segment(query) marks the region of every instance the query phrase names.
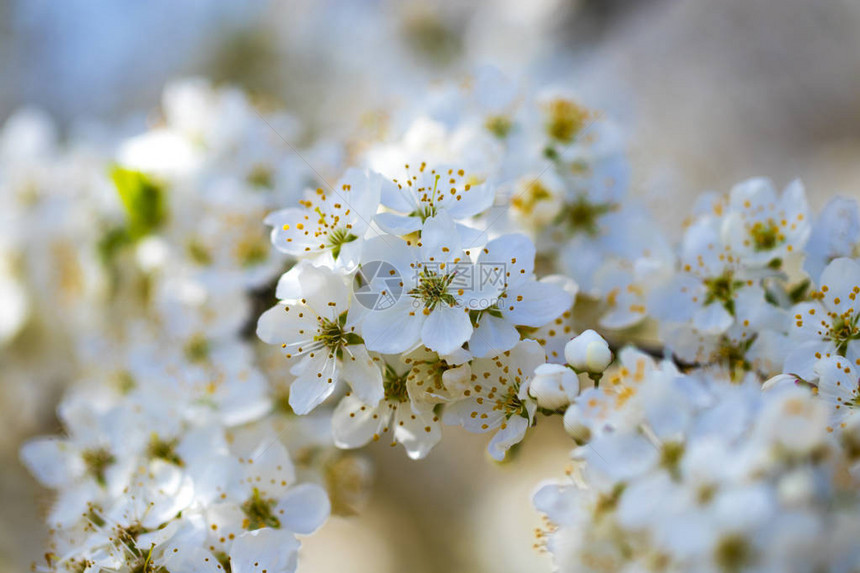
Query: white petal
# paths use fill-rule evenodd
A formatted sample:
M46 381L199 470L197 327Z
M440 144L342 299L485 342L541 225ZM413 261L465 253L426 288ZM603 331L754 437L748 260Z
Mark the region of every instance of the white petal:
M299 264L297 264L280 276L276 288L276 299L283 301L294 301L302 298L302 292L301 281L299 280L300 270Z
M301 287L301 296L309 307L315 310L317 314L325 318L334 319L342 312L348 309L350 297L350 289L347 285L343 276L337 272L325 267L316 266L306 261L301 261L295 268L299 269L297 279Z
M234 537L238 537L242 535L244 531L242 527L243 521L246 517L244 513L238 505L231 503L215 503L217 504L206 506L205 513L206 520L210 528L214 526L218 532L218 536L213 536L211 539L217 548L225 551L228 550L231 544L228 540Z
M418 249L408 245L403 239L386 235L370 238L364 244L361 260L363 265L376 261L388 263L394 267L407 285L414 279L414 263L418 256Z
M819 378L819 392L821 396L836 404L852 400L858 388L858 379L847 358L835 357L825 358L817 362L814 369Z
M216 558L209 552L199 547L179 545L170 551L164 553L164 558L157 564L169 571L181 571L189 573L223 573L223 568L219 564Z
M719 303L712 303L696 311L693 316L693 325L699 331L706 334L721 334L727 330L732 324L734 320L731 314Z
M813 380L815 376L814 367L818 359L817 355L823 357L836 354L836 348L832 343L819 340L814 340L794 346L786 358L783 368L785 373L793 374L805 380Z
M441 439L441 423L431 408L417 414L405 402L397 408L394 419L394 436L396 441L401 443L406 448L408 456L412 459L423 459Z
M493 204L495 197L495 188L491 185L485 183L473 186L467 191L461 191L461 200L449 202L446 209L454 219L462 219L474 216L488 209Z
M234 541L230 553L231 572L236 573L261 573L265 571L269 573L293 573L297 565L297 553L300 544L293 534L287 531L264 528L244 533Z
M593 441L590 446L583 449L587 461L595 470L606 474L611 480L626 480L641 474L651 468L658 459L659 453L652 443L643 436L635 434L618 433L604 435Z
M348 220L352 226L350 231L359 236L364 233L378 209L381 197L381 188L387 179L377 173L363 169L349 168L337 183L330 198L331 204L336 202L344 204L343 218Z
M81 516L87 513L92 506L93 501L103 495L103 488L92 480L88 480L71 486L65 485L58 493L57 497L54 501L46 521L52 527L71 527L80 522Z
M528 419L519 416L513 416L504 423L492 439L488 447L489 453L495 460L500 461L504 460L507 450L512 446L520 442L524 437L529 425Z
M246 481L250 486L258 488L266 497L279 498L285 494L288 488L295 480L295 471L293 463L286 448L279 439L275 438L261 443L249 457L245 466Z
M354 395L349 395L344 397L335 409L332 415L332 432L335 445L341 448L351 449L363 446L382 434L382 429L388 424L390 417L390 409L388 404L384 403L377 407L371 407L366 405Z
M576 508L575 504L579 490L572 486L561 486L554 484L550 484L542 487L535 493L532 500L533 504L538 511L547 515L553 523L562 525L568 523L574 519Z
M271 233L271 242L276 249L288 254L301 257L305 257L323 251L320 247L321 239L316 236L317 227L315 214L307 209L301 208L291 208L271 213L265 218L264 223L273 227Z
M538 366L546 362L546 355L542 346L535 340L526 339L518 343L511 352L510 359L510 363L516 366L516 368L522 371L525 376L531 376ZM525 394L525 384L520 387L520 394Z
M289 352L294 352L295 346L300 343L312 340L317 330L317 322L312 313L303 305L293 304L291 305L277 305L264 312L259 318L256 331L258 338L269 344L287 344L289 348L284 351Z
M494 317L485 313L481 318L469 341L469 349L476 358L495 356L514 347L520 339L520 335L513 323L504 318Z
M345 347L343 356L341 377L348 383L358 397L366 404L373 406L377 405L384 395L382 374L380 368L370 357L364 345L357 344Z
M325 400L335 389L338 377L335 358L328 359L323 351L307 362L303 373L294 380L290 387L289 402L290 406L296 414L303 415L308 413Z
M421 329L421 340L424 345L440 354L448 354L452 353L470 339L473 329L469 315L464 309L456 306L450 307L444 304L439 304L427 317Z
M648 313L656 318L664 321L683 322L689 320L700 306L692 298L700 298L705 293L700 281L689 275L684 274L673 277L667 284L658 286L650 294L647 301Z
M485 397L481 397L482 403L477 402L476 396L452 403L446 405L443 411L443 422L447 425L458 425L470 432L477 433L487 432L499 427L504 418L504 413L498 409L494 409L495 403Z
M760 207L766 208L777 203L777 193L770 179L758 177L749 179L738 184L733 187L730 193L730 207L732 211L749 211L753 212Z
M820 213L805 249L807 257L804 263L804 268L816 284L820 282L819 277L829 260L835 257L851 255L855 244L860 241L860 211L855 200L837 196L830 200Z
M544 326L570 308L573 303L572 297L560 287L550 283L530 281L524 284L517 285L509 289L505 298L500 300L499 306L506 318L514 324L535 327Z
M421 235L421 262L426 264L448 262L455 258L462 258L463 255L456 226L450 216L445 211L441 211L435 216L427 219L424 223Z
M821 276L819 289L824 294L823 301L828 308L841 314L852 308L855 315L860 307L855 299L860 290L860 264L850 258L836 258L824 270Z
M479 229L459 223L457 223L456 226L458 233L459 241L461 248L468 249L478 247L486 243L488 239L488 234L486 230Z
M420 218L406 215L401 215L394 213L379 213L374 217L374 221L384 232L397 236L401 236L413 233L421 229L422 225Z
M532 278L534 271L534 262L536 251L535 246L529 238L521 233L503 235L488 242L481 251L478 258L478 265L500 265L508 277L507 286L511 286Z
M20 450L21 459L30 471L42 485L52 488L60 488L70 485L73 480L82 475L85 469L81 460L76 451L72 450L67 442L58 438L51 437L35 438L27 443Z
M417 205L415 204L412 192L407 189L402 189L395 183L387 179L382 182L381 193L381 201L383 205L395 211L403 213L409 213L416 209Z
M317 530L328 519L331 507L326 491L317 484L305 483L289 489L276 505L276 515L284 527L298 534L310 534Z
M388 354L398 354L409 350L418 344L421 336L421 328L425 318L420 309L416 309L413 304L414 299L407 295L403 295L394 306L388 309L368 312L362 324L362 334L367 350Z

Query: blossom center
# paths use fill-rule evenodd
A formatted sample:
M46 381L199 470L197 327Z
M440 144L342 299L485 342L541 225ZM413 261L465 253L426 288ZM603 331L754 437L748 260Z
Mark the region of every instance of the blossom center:
M419 217L421 220L423 222L432 217L436 215L437 210L434 204L430 203L425 203L420 206L414 211L409 215L412 216Z
M251 169L246 178L246 181L253 187L270 189L274 187L274 173L271 167L264 164L257 164Z
M357 240L358 238L355 234L351 233L349 229L345 227L338 227L330 232L328 235L328 244L331 248L333 257L337 259L340 253L342 246L350 242Z
M529 183L523 192L514 197L511 201L511 206L527 214L531 214L536 206L539 202L551 199L552 195L548 188L538 180L534 180Z
M276 504L276 500L264 498L256 487L254 488L252 495L248 500L244 502L241 508L246 517L243 523L243 528L249 531L260 529L264 527L280 528L280 520L274 514L274 509Z
M458 303L456 299L448 290L456 275L456 272L445 274L439 274L425 269L420 273L419 278L418 285L409 291L408 294L423 303L425 309L432 311L437 305L442 304L449 306L454 306Z
M114 456L105 448L85 450L82 454L82 459L86 467L88 473L101 485L106 485L106 472L109 466L116 461Z
M391 366L386 365L383 378L384 396L385 400L403 403L409 399L407 388L407 374L398 375Z
M509 134L512 127L512 123L510 119L503 115L491 115L486 119L485 124L486 129L492 134L499 139L504 139Z
M519 386L511 386L504 395L500 397L497 403L504 413L507 418L516 415L525 415L525 406L518 394Z
M319 318L320 324L318 332L314 337L314 341L319 343L323 346L331 351L339 351L347 342L348 333L344 329L346 314L345 312L339 316L337 320L333 320L321 317Z
M548 119L546 127L548 134L553 138L564 143L570 143L574 138L583 128L589 116L588 111L584 108L569 100L559 98L553 100L547 104L546 109Z
M706 289L705 306L718 301L730 314L734 315L734 294L737 288L741 286L744 282L735 280L731 272L727 272L722 275L717 277L708 278L703 281Z
M829 336L836 346L837 352L840 356L845 356L849 342L860 339L860 327L858 327L858 319L860 315L852 316L844 314L842 315L836 315L832 322L829 332Z
M757 222L750 228L750 235L753 242L753 246L756 251L767 251L776 247L784 238L781 234L777 225L772 221L765 222Z
M599 228L598 224L600 217L614 210L615 206L609 203L592 203L581 197L574 202L566 205L561 218L566 221L569 226L574 233L582 233L594 236L599 233Z
M179 439L175 438L168 440L163 439L154 434L151 439L147 447L147 457L151 459L160 459L180 467L185 464L178 454L176 450L179 443Z

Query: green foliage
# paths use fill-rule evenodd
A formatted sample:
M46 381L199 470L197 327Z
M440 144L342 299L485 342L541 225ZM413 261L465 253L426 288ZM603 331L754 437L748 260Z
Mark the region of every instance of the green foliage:
M164 186L140 171L128 169L115 165L110 169L110 175L119 195L126 212L127 222L126 230L128 238L133 242L151 233L160 227L165 221L167 217L167 210Z

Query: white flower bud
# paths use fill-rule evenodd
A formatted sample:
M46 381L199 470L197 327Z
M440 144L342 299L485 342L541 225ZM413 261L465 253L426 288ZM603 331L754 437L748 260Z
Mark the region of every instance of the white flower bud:
M612 353L607 342L597 333L590 329L585 331L567 343L565 347L565 359L575 370L596 373L602 372L608 367L612 360Z
M569 405L579 392L579 380L575 373L566 366L557 364L542 364L537 367L529 386L529 393L537 402L540 407L555 410Z

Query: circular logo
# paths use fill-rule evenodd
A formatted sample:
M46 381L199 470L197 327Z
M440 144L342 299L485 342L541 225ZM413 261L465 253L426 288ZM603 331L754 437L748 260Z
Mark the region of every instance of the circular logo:
M355 277L354 294L356 301L367 309L374 310L385 310L392 307L399 299L403 290L403 284L400 274L394 266L384 261L372 261L361 265Z

